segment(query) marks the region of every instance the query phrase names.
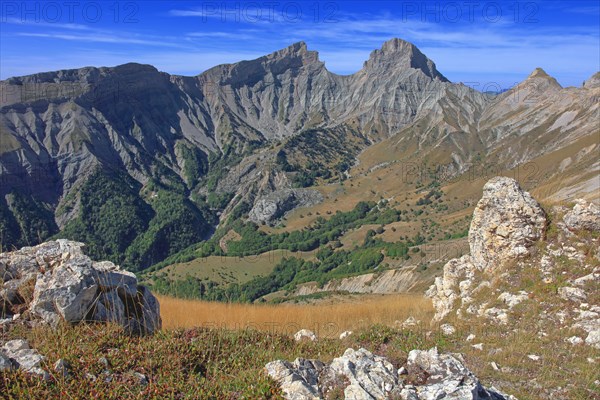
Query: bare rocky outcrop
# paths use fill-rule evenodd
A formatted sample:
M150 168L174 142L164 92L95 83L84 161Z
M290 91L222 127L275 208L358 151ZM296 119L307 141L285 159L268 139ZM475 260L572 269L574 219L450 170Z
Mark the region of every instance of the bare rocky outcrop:
M405 364L398 368L385 358L375 355L363 348L356 350L348 348L341 357L336 358L329 364L316 360L297 359L292 363L280 360L268 363L265 368L268 375L279 383L286 399L291 400L326 399L332 391L343 392L346 399L359 400L386 399L390 398L406 400L435 400L443 398L467 400L517 400L512 396L505 395L493 389L484 388L472 372L468 370L456 356L449 354L439 354L436 348L425 351L415 350L411 351Z
M113 322L123 326L128 332L136 334L151 334L162 327L158 302L147 288L138 284L136 276L130 272L122 270L110 261L96 262L84 254L82 243L60 239L32 247L26 247L14 252L0 254L0 270L3 280L0 296L1 313L9 318L18 313L25 313L28 319L34 322L55 326L62 322L77 323L84 321Z
M287 212L299 207L308 207L319 203L323 200L323 196L318 191L309 189L283 189L271 193L258 199L249 213L249 220L258 223L271 223L284 216Z
M334 291L353 293L368 293L387 294L407 292L419 282L419 275L415 266L409 266L399 269L395 269L374 273L363 274L330 281L321 286L313 282L299 285L292 295L299 296L308 295L321 292L336 292Z
M544 236L547 224L545 212L530 194L522 190L516 180L506 177L495 177L485 184L482 198L475 207L468 238L471 254L450 261L444 266L442 276L436 278L433 286L426 293L431 298L436 311L433 321L439 321L451 312L459 301L461 306L466 306L470 304L473 295L490 285L485 278L486 273L489 280L508 261L519 259L530 254L532 246ZM502 322L505 314L488 310L487 315ZM484 279L474 279L482 273ZM510 292L504 296L510 296Z
M494 178L485 185L483 198L476 207L469 233L470 255L451 260L444 266L442 276L438 277L426 293L432 300L435 310L434 322L442 321L453 313L459 318L484 318L495 326L504 325L508 330L518 323L519 311L531 301L539 302L541 296L546 309L550 304L560 311L549 312L542 308L539 314L537 323L552 327L556 334L562 336L561 341L575 345L584 344L600 349L600 307L594 294L598 292L600 280L600 240L597 235L600 230L600 218L597 205L578 199L573 207L557 206L552 209L553 231L550 238L544 238L546 219L544 212L528 193L522 191L515 182L505 178ZM525 288L522 284L522 271L539 276L540 281L548 285L559 285L555 290L545 293ZM538 336L543 337L547 333L540 329ZM532 246L539 240L543 240L540 246Z
M534 198L527 192L522 190L517 181L511 178L503 177L494 177L484 185L482 199L476 204L469 232L469 243L473 264L479 269L486 269L491 270L500 266L506 261L529 254L529 249L534 243L543 238L546 227L546 216L544 211Z

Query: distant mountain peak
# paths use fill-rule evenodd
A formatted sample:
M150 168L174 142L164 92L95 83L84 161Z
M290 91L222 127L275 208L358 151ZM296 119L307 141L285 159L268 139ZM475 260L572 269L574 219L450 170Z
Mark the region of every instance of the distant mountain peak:
M528 80L530 78L553 78L545 72L545 70L539 67L538 67L528 76Z
M538 67L522 82L517 86L521 87L522 86L535 87L537 91L544 91L550 88L553 89L562 89L562 87L555 78L546 73L544 69Z
M442 81L448 82L448 79L443 76L436 68L435 63L422 53L414 44L399 38L394 38L383 43L381 49L372 51L369 58L364 64L363 69L368 71L377 70L382 70L386 71L390 69L407 68L417 69L422 71L426 75L433 79L438 79Z
M416 50L418 51L417 47L413 44L409 42L399 38L393 38L383 43L381 50L385 52L402 51L409 50L411 51Z
M583 86L587 89L600 87L600 71L594 74L588 79L584 82Z

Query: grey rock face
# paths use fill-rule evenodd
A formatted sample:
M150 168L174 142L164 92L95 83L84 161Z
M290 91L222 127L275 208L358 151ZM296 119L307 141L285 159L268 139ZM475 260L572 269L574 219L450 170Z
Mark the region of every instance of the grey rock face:
M413 392L417 394L417 399L422 400L435 400L443 398L471 400L498 400L514 398L514 397L501 394L492 389L487 389L483 387L473 373L466 368L458 359L449 354L439 354L436 348L426 351L414 350L409 353L407 364L407 368L409 372L420 373L425 372L427 376L425 384L416 387Z
M325 367L325 364L316 360L307 360L300 358L291 363L279 360L268 363L265 367L267 374L279 383L287 400L305 400L320 399L318 385L319 375Z
M84 320L91 308L99 289L93 277L92 267L83 256L78 256L46 273L40 275L36 282L34 298L30 305L31 312L50 325L56 326L61 320L70 323L75 323Z
M277 219L283 217L286 212L298 207L307 207L317 204L323 200L322 195L317 190L303 189L282 189L274 192L264 197L258 199L249 213L249 219L254 222L258 223L265 222L272 222Z
M532 245L543 237L547 223L545 213L535 199L527 192L522 190L519 185L514 179L503 177L496 177L488 181L483 188L483 196L476 206L469 231L469 242L473 264L480 269L493 269L499 266L506 260L513 259L529 254L529 249Z
M567 212L564 217L563 220L569 230L579 230L600 231L600 208L593 203L590 203L582 199L577 199L576 204L571 211Z
M15 252L0 254L0 260L12 276L20 276L25 272L34 279L32 298L28 300L21 296L13 296L9 295L13 283L21 280L14 279L4 282L2 295L4 299L11 299L12 303L4 312L8 314L15 309L28 309L32 319L54 326L61 322L74 323L85 321L113 322L125 327L132 333L151 334L162 326L158 301L146 287L137 284L137 279L134 274L122 270L111 262L94 262L82 252L84 244L60 239L53 242L47 242L35 247L27 247Z
M387 398L399 395L398 375L397 370L387 359L375 355L364 349L355 350L351 349L347 349L342 357L335 358L329 366L330 372L333 376L343 376L349 381L349 385L344 388L345 399L356 399Z
M2 352L0 352L0 371L8 370L12 370L15 366L14 365L8 356L7 356Z
M433 305L436 311L433 321L438 321L442 319L454 309L457 301L464 302L469 296L469 291L474 282L473 281L476 269L472 261L471 256L465 255L458 259L453 259L444 265L442 277L435 277L434 284L430 287L426 293L427 296L432 298Z
M484 388L473 374L455 357L449 354L440 354L434 348L428 351L414 350L410 352L406 366L400 368L409 375L399 375L398 370L384 357L377 356L364 349L355 350L347 349L343 356L336 358L328 365L316 360L297 359L292 363L280 360L268 363L265 368L268 375L279 383L286 399L301 400L325 398L327 391L334 387L344 389L345 399L361 400L386 399L390 398L408 400L436 400L444 398L466 400L517 400L512 396L508 396L491 389ZM419 385L409 385L404 383L406 377L419 378Z

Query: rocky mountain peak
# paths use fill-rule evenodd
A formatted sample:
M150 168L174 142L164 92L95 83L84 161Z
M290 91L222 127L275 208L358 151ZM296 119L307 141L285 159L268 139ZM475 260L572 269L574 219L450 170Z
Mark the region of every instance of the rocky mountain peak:
M211 79L216 79L224 84L236 86L250 84L250 86L259 81L264 80L266 75L280 75L285 73L303 68L307 68L311 70L316 70L324 68L324 63L319 60L318 52L314 51L309 51L305 42L301 41L262 57L253 60L243 61L238 63L222 65L213 68L200 75L208 76Z
M600 87L600 71L592 75L589 79L585 81L583 86L587 89L596 88Z
M274 52L264 57L271 62L290 61L288 62L299 60L304 65L316 63L322 64L319 59L317 51L309 51L305 42L301 41L293 44L283 49Z
M363 70L367 71L386 72L390 70L403 69L409 68L421 70L426 75L433 79L437 79L445 82L449 82L436 68L435 63L425 56L414 44L398 38L394 38L384 43L380 49L372 51L369 59L364 63Z
M562 87L555 78L546 73L544 69L537 67L520 85L524 84L527 85L534 85L537 87L543 88L545 89L549 87L561 89Z
M551 78L545 71L545 70L539 67L538 67L529 75L528 79L531 78Z

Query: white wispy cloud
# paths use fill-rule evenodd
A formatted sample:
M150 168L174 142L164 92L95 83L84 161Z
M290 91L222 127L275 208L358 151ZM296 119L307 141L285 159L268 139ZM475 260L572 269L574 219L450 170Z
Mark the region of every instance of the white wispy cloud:
M581 14L596 15L600 15L600 6L598 5L590 5L592 6L588 6L570 7L568 6L563 9L567 12Z
M60 33L44 33L18 32L16 35L19 36L45 38L57 39L73 41L106 43L131 44L151 46L162 47L182 47L182 44L173 43L157 40L140 39L118 35L102 34L82 34L76 35Z
M293 14L288 15L276 7L280 3L273 3L274 7L270 8L257 7L258 3L249 2L247 3L235 3L224 6L225 3L206 3L202 8L182 9L175 9L169 10L168 15L175 17L189 17L200 18L205 21L209 20L219 20L223 22L263 23L265 22L270 23L288 23L296 19L299 15Z
M51 28L57 29L74 30L91 30L92 28L88 26L82 24L70 23L56 23L44 21L37 21L29 19L22 19L11 17L6 17L1 20L1 23L4 23L14 25L30 27L36 27L44 29Z

